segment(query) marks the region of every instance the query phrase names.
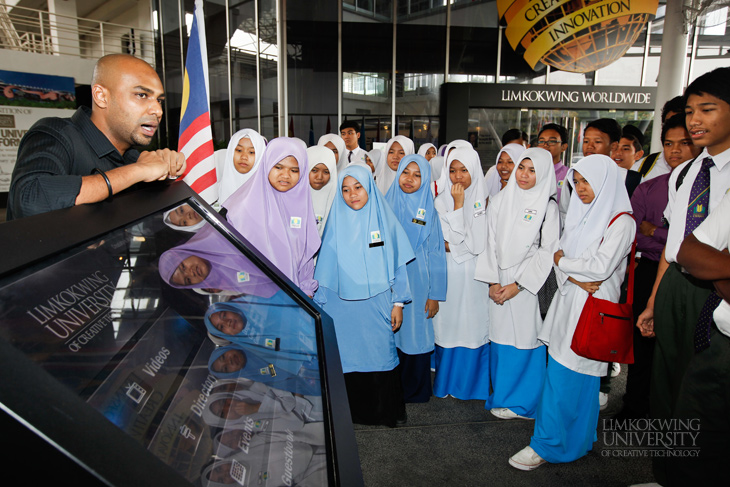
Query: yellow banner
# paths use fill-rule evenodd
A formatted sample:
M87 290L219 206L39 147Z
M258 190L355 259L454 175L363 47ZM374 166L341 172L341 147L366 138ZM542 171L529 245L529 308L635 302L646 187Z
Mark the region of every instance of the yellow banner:
M602 2L593 4L567 16L553 23L528 46L524 55L525 60L533 69L542 57L548 52L564 40L580 31L592 26L632 14L646 14L655 15L659 0L606 0Z
M523 6L532 0L497 0L497 6L498 14L500 19L504 19L508 21L513 15L507 17L507 13L511 11L513 12L520 10Z
M505 36L514 50L525 36L544 16L563 5L574 0L540 0L534 1L516 0L505 15L507 26L505 30ZM510 15L515 7L520 8L513 17Z

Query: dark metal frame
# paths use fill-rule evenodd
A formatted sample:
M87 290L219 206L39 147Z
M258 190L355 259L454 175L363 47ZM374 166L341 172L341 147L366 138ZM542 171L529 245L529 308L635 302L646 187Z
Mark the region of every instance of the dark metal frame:
M332 319L317 306L183 182L147 184L139 190L115 195L112 200L90 205L82 205L5 223L0 226L0 278L27 268L45 258L65 251L129 223L185 202L194 207L251 261L263 269L275 283L283 289L318 322L317 333L323 401L325 405L325 423L330 485L354 486L363 485L362 477ZM0 408L107 485L152 486L190 484L171 468L152 455L142 446L7 342L0 341ZM55 478L54 469L47 469L47 479ZM37 460L33 452L21 453Z

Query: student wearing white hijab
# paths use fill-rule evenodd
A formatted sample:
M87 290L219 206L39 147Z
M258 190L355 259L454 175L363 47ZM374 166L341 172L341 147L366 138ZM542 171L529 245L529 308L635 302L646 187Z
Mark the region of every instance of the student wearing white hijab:
M598 395L601 377L607 373L607 363L581 357L572 351L571 344L575 329L589 292L599 298L617 302L627 266L627 257L636 232L636 224L629 215L620 216L610 225L613 218L623 212L631 212L632 208L619 167L606 155L590 155L582 160L566 174L566 180L573 189L559 250L554 255L554 264L559 290L551 305L537 338L547 345L549 354L545 382L538 406L535 426L530 445L511 457L509 462L513 467L523 470L533 470L546 462L555 463L571 462L587 454L591 449L595 440L599 411Z
M348 164L345 143L341 136L334 134L325 134L319 138L317 145L326 147L333 151L337 160L337 171L341 173Z
M205 225L206 221L188 204L183 204L163 213L163 222L169 227L175 230L186 232L194 233Z
M478 259L475 279L490 283L489 297L490 331L490 368L492 392L484 407L499 419L534 418L545 375L546 363L546 349L537 337L542 325L537 294L549 275L553 265L553 256L559 246L559 213L556 199L556 182L550 153L541 148L532 148L524 151L509 179L507 186L490 200L487 210L487 250Z
M258 168L266 147L266 143L261 135L253 129L244 129L235 133L229 142L222 168L218 171L219 201L222 204L239 188L254 175Z
M452 150L447 159L448 177L446 185L434 202L442 227L446 247L447 275L448 285L446 299L440 306L440 310L433 320L436 347L435 358L436 374L434 384L434 395L441 398L450 395L460 399L487 399L489 394L489 323L487 298L489 291L487 284L474 279L477 257L486 249L486 191L477 153L471 147Z
M516 163L520 158L525 149L524 145L513 143L505 145L500 151L497 156L495 165L490 168L486 173L485 180L489 197L496 195L506 184L511 174L506 172L511 169L513 171Z
M396 177L398 166L402 158L415 153L414 144L410 138L401 135L397 135L388 141L384 151L385 162L381 164L378 172L376 172L375 177L376 185L383 195L387 193L389 189Z
M450 152L458 148L461 148L474 150L472 144L465 140L461 139L454 140L444 147L443 153L442 166L438 169L439 177L434 184L433 191L435 197L442 192L447 185L447 182L449 178L449 171L446 165L446 160ZM480 168L479 171L481 174L481 163L479 163ZM477 155L477 162L479 159Z
M374 149L366 153L366 157L365 164L370 168L374 178L375 179L385 158L382 150L378 149Z
M429 143L425 143L419 147L418 154L424 157L428 161L429 161L436 156L436 148L433 144Z
M319 236L321 237L335 196L337 192L337 173L336 160L332 151L326 147L318 146L313 146L306 150L310 168L309 180L314 212L316 217L317 227Z

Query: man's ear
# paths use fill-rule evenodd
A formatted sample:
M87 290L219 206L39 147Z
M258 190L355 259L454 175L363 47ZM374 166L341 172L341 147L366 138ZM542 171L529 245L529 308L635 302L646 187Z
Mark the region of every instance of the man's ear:
M360 137L360 132L356 132L357 138L358 140Z
M109 93L106 88L99 84L93 84L91 90L93 104L102 109L107 109L109 102Z
M642 150L635 152L634 160L637 161L643 157L644 153L644 151Z

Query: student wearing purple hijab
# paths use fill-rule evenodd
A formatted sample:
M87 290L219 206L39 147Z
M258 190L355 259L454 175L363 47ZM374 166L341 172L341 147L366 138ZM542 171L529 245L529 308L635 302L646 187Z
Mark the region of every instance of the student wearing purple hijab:
M314 256L320 246L321 241L317 229L308 180L309 169L305 150L300 141L286 137L278 137L268 144L259 171L230 197L223 205L228 211L227 219L247 240L263 254L285 275L309 296L313 295L318 285L314 277Z
M265 297L273 295L278 288L266 275L247 259L229 242L210 225L206 223L201 229L186 242L163 253L159 261L159 273L164 280L174 288L203 290L208 293L237 294L245 293Z

